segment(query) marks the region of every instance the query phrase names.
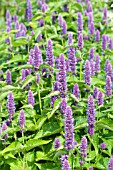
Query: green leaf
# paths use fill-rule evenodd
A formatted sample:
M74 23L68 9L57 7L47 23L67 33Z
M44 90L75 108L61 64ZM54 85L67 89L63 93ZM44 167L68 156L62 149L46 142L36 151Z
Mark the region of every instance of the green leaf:
M44 125L41 130L37 133L35 137L36 139L43 138L43 137L52 135L58 133L62 130L58 123L56 122L49 122L45 124Z
M21 90L20 87L16 87L9 85L4 86L6 87L1 87L0 90L0 92L4 92L12 90Z
M55 96L60 94L60 92L58 91L54 91L52 92L43 98L41 99L51 98L49 97Z
M36 154L36 161L43 160L48 160L52 161L52 158L48 158L50 157L43 152L39 151L37 151Z
M13 152L14 153L21 152L23 148L23 145L19 142L13 142L2 151L0 153L3 154L7 152Z
M52 117L56 110L60 107L61 99L62 98L58 99L57 99L54 104L54 108L53 108L52 112L47 114L49 120L51 117Z
M27 44L28 42L27 43L26 38L22 37L20 39L19 37L16 41L12 42L12 44L15 48L16 47Z
M25 150L28 151L36 147L47 144L52 141L50 140L44 140L38 139L34 138L36 139L31 139L27 141L24 147Z
M28 84L36 79L35 78L35 77L31 75L28 75L24 83L23 84L22 89Z

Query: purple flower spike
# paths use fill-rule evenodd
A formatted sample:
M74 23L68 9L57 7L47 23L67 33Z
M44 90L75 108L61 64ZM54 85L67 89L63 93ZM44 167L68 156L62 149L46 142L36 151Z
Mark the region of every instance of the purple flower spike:
M107 20L107 9L108 8L104 7L103 12L103 20Z
M94 168L92 167L90 167L89 170L94 170Z
M63 7L63 11L66 12L68 12L68 4L65 4Z
M73 47L69 47L68 50L68 57L70 70L71 70L74 75L76 71L76 61L75 52L75 48Z
M5 131L6 129L7 131L7 127L6 123L3 123L1 129L1 133ZM6 134L2 137L5 139L9 138L8 137L8 134Z
M88 118L88 132L90 135L91 137L94 133L94 129L95 119L95 111L94 100L92 95L90 95L88 99L88 108L87 112Z
M100 90L100 92L98 92L97 98L97 102L99 106L102 105L103 105L104 101L103 94Z
M79 11L78 13L77 24L78 35L79 37L79 33L81 33L83 29L83 22L82 15Z
M61 14L59 14L58 17L58 22L59 26L61 26L62 28L63 22L63 18Z
M112 67L111 63L108 63L106 69L106 75L112 77Z
M8 113L11 115L15 113L15 108L16 110L15 106L14 99L12 92L9 92L7 102Z
M110 50L113 50L113 40L111 38L109 41L109 45L108 46Z
M39 67L42 63L42 53L38 46L36 45L35 44L34 50L33 63L35 67L39 68Z
M105 85L106 92L106 96L111 96L112 94L112 85L111 78L112 77L108 76L106 78L106 87Z
M68 45L74 44L73 43L73 35L74 34L70 33L68 35Z
M95 60L94 62L92 58L90 61L91 74L91 76L94 76L95 74Z
M96 100L98 93L98 89L99 88L95 87L93 92L93 96Z
M70 150L74 148L74 120L72 116L72 111L70 107L71 106L67 106L67 107L65 115L65 125L64 129L65 133L65 146L66 150Z
M21 129L21 132L24 132L23 128L25 127L25 116L23 108L20 112L19 120L19 124Z
M46 58L47 64L51 66L52 67L54 67L54 56L53 51L52 42L49 38L47 45L46 54ZM51 69L51 71L52 71L52 70Z
M84 76L85 82L87 85L91 85L91 79L90 81L91 72L90 63L87 59L85 65Z
M91 48L90 51L89 58L90 60L95 58L94 57L95 48Z
M27 21L30 21L31 20L33 15L32 14L32 6L30 0L27 0L27 7L25 13L25 17Z
M59 82L57 80L54 84L53 91L58 91L59 89ZM57 96L52 96L51 99L51 104L53 108L54 106L54 104L57 98Z
M62 25L62 33L63 35L67 33L67 25L65 20L63 20Z
M78 84L75 84L73 88L73 93L77 99L78 97L79 99L80 93L79 95L80 92Z
M95 22L91 22L88 28L89 32L89 34L94 35L95 28L94 23Z
M37 73L36 76L36 82L39 83L40 81L40 74Z
M64 116L66 112L67 103L66 98L63 98L60 106L61 112Z
M66 155L62 155L61 159L62 169L63 170L71 170L71 168L68 161L68 156Z
M96 34L95 39L97 43L100 39L100 31L98 30L96 30Z
M59 138L55 138L54 147L56 149L60 147L60 139Z
M44 2L44 4L42 4L42 12L45 13L47 8L47 6Z
M25 81L26 79L25 69L22 69L22 80Z
M44 20L42 19L41 18L38 22L38 26L41 27L45 26L44 25Z
M7 70L6 75L6 82L8 85L12 84L12 79L10 70Z
M29 89L28 96L28 104L31 104L34 108L35 100L35 99L32 91L30 90Z
M108 66L110 63L110 62L107 58L105 65L105 72L107 72Z
M58 75L59 89L60 93L62 98L65 98L65 94L67 90L66 75L66 66L64 56L62 53L59 58L59 71Z
M18 19L18 17L15 13L12 18L13 22L16 22Z
M104 142L100 144L100 148L102 149L106 149L106 147L107 147L105 142Z
M113 158L110 158L108 165L108 169L106 170L113 170Z
M63 162L62 166L62 170L71 170L71 168L69 164L68 160L65 159Z
M93 11L91 2L89 0L87 8L87 12L90 13Z
M82 50L83 46L83 36L81 32L78 37L78 46L79 50Z
M100 70L100 58L98 54L96 55L95 66L95 71L97 74Z
M102 49L105 50L106 50L107 44L107 39L106 34L103 34L102 37Z
M66 72L69 72L70 71L69 62L70 61L66 60Z
M83 137L81 141L80 148L80 150L82 158L86 158L87 156L87 138L85 137Z

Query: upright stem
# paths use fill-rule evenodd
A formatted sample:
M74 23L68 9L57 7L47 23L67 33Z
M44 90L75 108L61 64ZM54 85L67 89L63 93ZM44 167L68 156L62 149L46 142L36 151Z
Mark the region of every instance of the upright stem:
M37 84L38 88L38 94L39 104L41 115L42 113L42 107L40 94L39 84Z

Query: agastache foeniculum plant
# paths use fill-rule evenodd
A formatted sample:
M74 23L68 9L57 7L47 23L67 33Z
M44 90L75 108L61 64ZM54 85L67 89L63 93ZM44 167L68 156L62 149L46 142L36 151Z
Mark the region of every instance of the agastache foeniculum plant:
M113 170L112 139L113 123L112 119L113 75L113 61L112 57L113 51L113 38L112 36L113 28L111 11L112 7L110 1L92 0L41 0L11 1L2 0L1 5L0 18L1 16L0 25L0 142L0 150L1 160L0 169L7 170L15 168L39 170L45 169L62 170L107 170Z

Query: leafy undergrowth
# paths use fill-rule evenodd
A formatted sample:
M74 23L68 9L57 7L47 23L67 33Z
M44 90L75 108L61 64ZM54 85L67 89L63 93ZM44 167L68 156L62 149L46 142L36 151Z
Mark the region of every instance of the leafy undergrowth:
M73 0L49 0L43 4L43 0L38 1L34 0L20 1L18 0L15 2L11 0L9 1L1 1L1 9L0 44L0 121L1 125L0 146L0 170L59 170L76 170L85 169L106 170L110 159L112 163L113 137L113 97L112 92L113 72L112 68L113 62L113 42L112 38L113 30L113 24L107 15L107 5L104 1L96 0L80 2ZM67 159L63 160L62 155L67 155ZM6 11L6 17L3 16Z

